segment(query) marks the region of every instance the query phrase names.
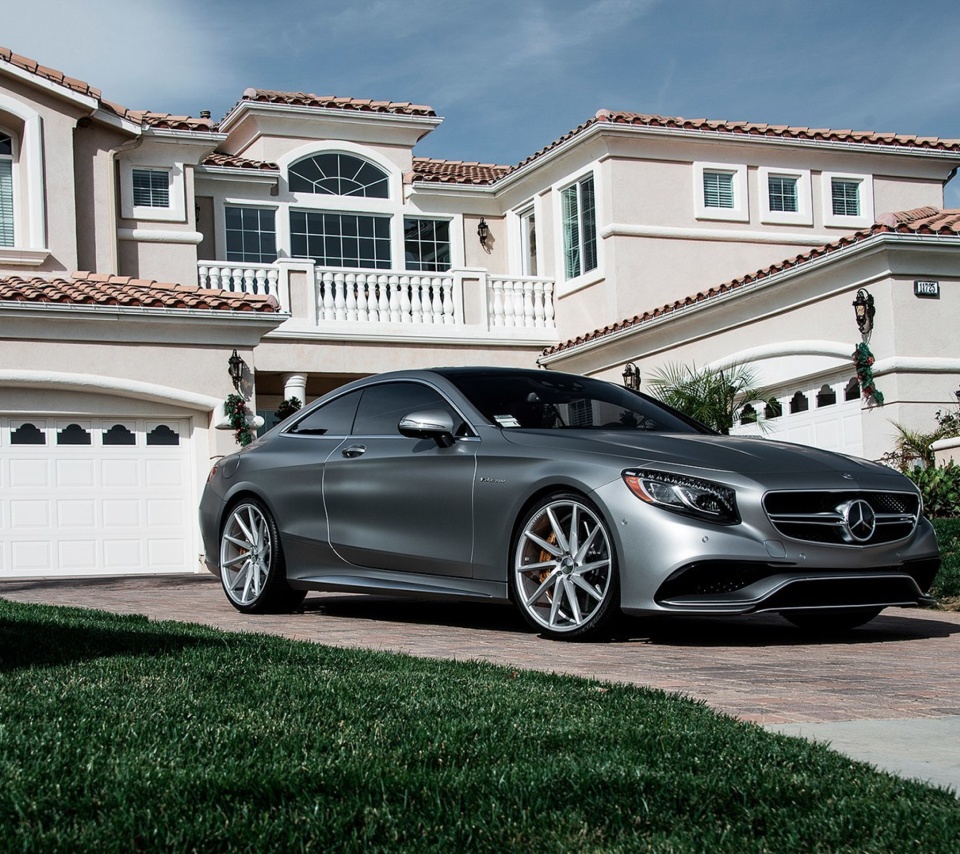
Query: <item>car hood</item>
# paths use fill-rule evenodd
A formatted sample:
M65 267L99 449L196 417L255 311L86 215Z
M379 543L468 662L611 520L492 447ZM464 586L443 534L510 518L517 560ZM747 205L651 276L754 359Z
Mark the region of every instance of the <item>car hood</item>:
M890 468L864 460L797 444L760 439L720 435L674 434L613 431L541 430L502 430L504 438L512 444L582 454L599 454L616 456L633 465L661 465L690 467L749 475L767 473L846 473L867 476L888 475L895 479L901 477Z

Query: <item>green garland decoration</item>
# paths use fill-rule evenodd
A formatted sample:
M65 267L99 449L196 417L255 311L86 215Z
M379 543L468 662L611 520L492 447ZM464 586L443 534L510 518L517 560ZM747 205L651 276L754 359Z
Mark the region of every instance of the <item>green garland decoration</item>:
M885 403L883 393L877 390L872 367L875 362L875 358L866 342L858 344L853 354L853 360L863 397L868 400L872 397L877 404L881 406Z
M240 394L229 394L226 399L224 405L225 412L228 417L231 428L235 431L235 439L242 448L251 443L255 437L253 431L248 423L248 412L245 399Z

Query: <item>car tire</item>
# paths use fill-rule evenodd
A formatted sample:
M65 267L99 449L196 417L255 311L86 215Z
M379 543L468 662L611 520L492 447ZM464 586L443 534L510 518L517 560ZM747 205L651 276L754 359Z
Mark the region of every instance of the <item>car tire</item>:
M557 492L539 501L521 518L512 547L512 564L510 572L511 594L525 620L546 637L561 640L579 640L597 636L609 629L619 613L619 579L615 551L608 527L598 509L583 496L575 493Z
M883 608L876 607L867 608L794 610L781 612L781 616L797 627L811 633L824 634L846 631L861 626L872 620L882 612Z
M257 499L247 498L232 506L227 514L221 530L219 567L222 586L229 601L240 612L251 613L290 612L302 602L306 594L290 587L285 576L285 562L277 525L270 511Z

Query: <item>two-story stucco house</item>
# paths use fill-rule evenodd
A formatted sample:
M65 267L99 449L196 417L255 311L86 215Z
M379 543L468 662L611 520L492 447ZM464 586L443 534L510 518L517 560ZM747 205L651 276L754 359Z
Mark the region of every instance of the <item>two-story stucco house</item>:
M354 377L396 368L441 364L535 365L618 379L628 363L644 374L670 361L716 366L749 361L781 401L770 435L876 457L891 445L891 420L920 424L952 400L960 369L960 350L950 329L960 298L960 212L943 212L943 187L960 164L960 141L656 117L605 110L514 167L417 157L416 144L443 121L428 106L248 89L223 119L181 117L120 107L86 84L0 48L0 577L183 571L197 566L196 501L211 460L236 446L222 407L232 387L227 364L234 351L246 362L250 408L269 421L283 399L310 400ZM886 406L862 399L850 355L861 338L851 304L860 288L874 297L874 369Z

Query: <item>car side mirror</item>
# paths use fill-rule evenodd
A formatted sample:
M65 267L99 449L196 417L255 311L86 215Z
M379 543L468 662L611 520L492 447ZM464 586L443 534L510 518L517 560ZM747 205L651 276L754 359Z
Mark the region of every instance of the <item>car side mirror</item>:
M433 439L440 447L451 447L455 441L453 434L454 427L453 420L448 412L441 410L423 410L407 414L399 421L398 428L401 435L411 438Z

